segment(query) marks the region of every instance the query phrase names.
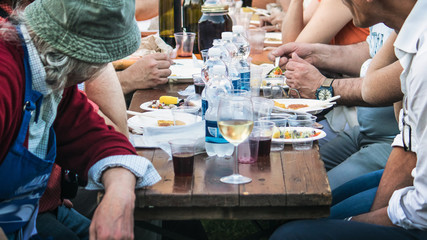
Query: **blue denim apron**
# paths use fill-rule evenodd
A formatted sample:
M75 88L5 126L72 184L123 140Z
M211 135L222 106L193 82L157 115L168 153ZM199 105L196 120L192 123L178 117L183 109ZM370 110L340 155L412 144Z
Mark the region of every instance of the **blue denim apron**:
M55 134L52 127L50 130L48 148L46 159L40 159L23 146L28 130L30 119L35 110L36 120L41 104L42 94L32 90L32 79L31 70L29 65L28 52L24 40L22 40L23 44L24 54L25 80L25 93L23 111L23 118L17 138L9 150L4 160L0 165L0 226L4 231L8 235L14 234L16 239L29 239L32 234L36 233L35 227L35 223L38 211L38 202L45 190L52 168L56 155L56 143ZM17 28L21 39L23 38L19 28Z

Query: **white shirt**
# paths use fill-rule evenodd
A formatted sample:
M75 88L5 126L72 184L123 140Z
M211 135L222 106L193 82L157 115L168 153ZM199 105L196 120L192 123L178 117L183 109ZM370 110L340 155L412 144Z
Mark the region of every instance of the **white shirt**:
M418 0L401 29L395 42L395 53L399 60L404 70L400 76L402 92L404 93L404 110L407 116L403 119L411 128L411 143L412 151L417 154L417 162L416 166L412 172L414 179L414 185L395 191L390 199L388 209L388 215L392 222L397 225L407 229L427 229L427 120L427 28L427 1L422 0ZM402 142L402 135L398 134L395 143ZM406 146L410 142L405 140Z

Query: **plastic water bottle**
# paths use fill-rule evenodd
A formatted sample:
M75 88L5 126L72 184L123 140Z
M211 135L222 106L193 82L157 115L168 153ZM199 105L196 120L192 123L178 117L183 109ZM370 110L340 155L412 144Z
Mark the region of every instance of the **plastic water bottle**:
M237 49L236 56L233 60L232 65L238 70L240 81L233 81L233 85L235 89L240 89L250 91L250 64L248 63L248 59L250 51L250 45L247 39L244 35L245 35L245 30L242 25L233 26L233 42Z
M233 60L230 67L233 71L234 76L236 71L238 75L237 80L238 81L232 81L234 89L240 89L248 91L250 91L250 64L248 63L248 59L244 57L244 52L240 51L238 51L236 56Z
M222 32L222 36L221 34L223 44L224 46L227 50L228 51L231 58L231 59L235 58L237 53L237 49L236 45L232 42L233 38L233 33L231 32Z
M217 115L218 111L219 99L221 95L225 95L233 89L231 84L226 74L226 68L221 65L215 65L210 73L210 80L205 87L206 95L209 105L205 115L205 134L205 145L206 151L209 156L213 156L217 155L218 157L231 156L234 150L234 146L226 140L224 139L219 130L217 122Z
M232 29L233 33L233 38L232 42L234 43L236 47L238 52L240 52L244 53L244 56L246 60L249 56L250 52L250 45L248 39L247 39L245 30L243 26L239 25L235 25Z
M213 42L213 47L211 48L217 48L221 51L220 58L220 59L224 61L227 66L231 63L231 59L232 59L230 54L229 53L227 49L224 45L223 41L220 39L214 39Z
M212 73L213 66L224 66L226 70L226 76L228 76L228 70L227 66L224 61L221 60L221 50L218 48L210 48L208 51L208 59L205 63L201 70L201 76L203 80L205 83L205 88L202 92L201 96L202 100L202 119L204 119L205 115L206 112L208 108L208 104L209 104L206 98L206 87L208 84L210 76L212 76L211 71Z

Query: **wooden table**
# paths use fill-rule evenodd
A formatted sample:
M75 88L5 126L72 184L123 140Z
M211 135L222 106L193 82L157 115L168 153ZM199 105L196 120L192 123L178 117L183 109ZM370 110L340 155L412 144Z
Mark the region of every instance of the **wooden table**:
M329 209L331 202L331 193L323 163L319 157L318 147L315 143L313 149L306 151L293 151L288 145L283 152L272 152L269 159L253 164L239 164L239 170L241 174L252 178L252 182L244 185L232 185L221 183L218 179L232 173L233 159L208 158L206 154L195 155L194 176L190 178L174 178L172 161L168 161L168 156L162 149L137 149L138 154L151 160L163 179L153 186L137 191L137 196L135 212L135 220L142 220L156 219L171 220L204 219L271 219L300 219L325 217L329 215ZM155 99L162 95L178 96L177 91L185 89L188 84L167 84L152 90L142 90L136 91L131 101L130 110L142 112L138 105L144 102Z

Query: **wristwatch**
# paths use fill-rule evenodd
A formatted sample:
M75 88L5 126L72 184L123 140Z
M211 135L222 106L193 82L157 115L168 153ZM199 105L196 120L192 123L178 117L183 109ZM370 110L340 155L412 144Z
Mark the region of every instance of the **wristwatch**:
M327 78L326 78L322 84L316 91L316 98L319 100L326 100L334 96L334 92L333 89L332 84L335 79Z

